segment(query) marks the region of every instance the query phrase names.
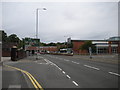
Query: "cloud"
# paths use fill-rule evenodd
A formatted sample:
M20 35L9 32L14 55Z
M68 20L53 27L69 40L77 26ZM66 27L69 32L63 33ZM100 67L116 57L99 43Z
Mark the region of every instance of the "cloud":
M102 39L107 38L111 36L116 36L118 31L118 27L117 23L118 18L117 13L118 15L118 10L117 3L109 2L105 3L105 2L100 3L96 2L80 3L73 2L73 3L28 3L19 3L11 2L13 3L4 2L3 5L3 27L7 33L11 34L12 33L16 33L18 36L22 38L27 36L31 37L35 37L35 30L36 8L41 7L46 7L47 9L47 11L45 11L39 10L39 36L42 42L50 42L65 41L65 37L63 36L71 36L72 38L79 39Z

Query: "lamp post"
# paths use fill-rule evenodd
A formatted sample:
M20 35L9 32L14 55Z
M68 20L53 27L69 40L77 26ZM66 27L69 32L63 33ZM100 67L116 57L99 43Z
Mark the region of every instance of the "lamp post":
M39 10L48 10L46 8L38 8L36 9L36 39L38 39L38 30L39 30L39 25L38 24L39 24L39 20L38 20L39 19ZM36 54L36 61L38 58ZM38 53L38 47L36 48ZM37 53L36 53L37 54Z
M38 13L39 15L39 10L48 10L45 8L37 8L36 11L36 38L38 38L38 32L39 28L38 23L39 25L39 21L38 18L39 20L39 16Z

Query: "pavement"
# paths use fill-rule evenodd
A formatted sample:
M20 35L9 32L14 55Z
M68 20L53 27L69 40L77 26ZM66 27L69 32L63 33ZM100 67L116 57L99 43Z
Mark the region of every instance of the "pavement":
M15 70L16 69L9 68L5 66L3 66L3 68L2 75L3 73L2 79L3 77L2 82L2 88L5 89L9 89L7 90L12 89L10 90L17 88L21 89L28 88L29 88L29 87L26 81L28 81L25 79L27 79L24 74L19 71Z
M33 76L44 89L51 88L55 88L68 89L68 88L72 89L95 88L105 88L107 89L114 88L114 90L117 90L118 86L118 82L119 82L118 78L120 77L118 70L119 69L118 64L111 63L107 63L95 61L88 60L86 59L80 58L80 56L71 56L53 55L39 55L37 60L36 61L36 56L30 56L26 58L14 62L9 60L4 62L5 65L8 65L19 68L28 72L33 75ZM19 80L20 79L19 76L24 76L18 72L18 76L17 80ZM26 81L25 79L21 79L21 80L22 82ZM5 78L5 82L10 79ZM11 73L12 76L16 76L16 74L12 75ZM3 74L6 75L8 74Z
M2 57L2 61L0 67L1 72L0 73L0 77L1 81L0 79L1 83L0 81L1 89L4 90L13 90L13 89L17 90L15 89L20 90L24 90L22 89L26 90L27 88L27 90L32 89L34 90L34 88L30 80L25 74L25 73L22 72L13 68L11 68L5 65L7 64L4 63L15 63L13 64L17 63L12 61L11 62L10 57Z
M2 89L2 63L0 63L0 89Z

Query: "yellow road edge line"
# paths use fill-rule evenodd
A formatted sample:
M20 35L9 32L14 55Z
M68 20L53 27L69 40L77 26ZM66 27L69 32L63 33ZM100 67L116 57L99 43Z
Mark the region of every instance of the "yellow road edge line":
M33 76L29 73L28 73L32 78L37 85L40 89L40 90L44 90L42 87Z
M29 77L30 75L31 77L40 89L43 90L42 86L37 82L37 81L29 72L25 71L28 75L29 73Z
M18 71L20 71L26 74L29 78L34 86L38 90L38 88L40 88L40 90L44 90L41 85L37 81L29 72L23 70L12 66L9 66L9 65L4 65L8 67L18 70ZM34 79L32 80L32 79ZM36 82L34 83L34 82ZM35 83L37 83L35 84ZM37 86L36 85L37 84ZM37 87L38 86L38 87Z
M37 90L38 90L38 88L32 79L28 74L28 73L23 72L29 77L29 78L36 89Z

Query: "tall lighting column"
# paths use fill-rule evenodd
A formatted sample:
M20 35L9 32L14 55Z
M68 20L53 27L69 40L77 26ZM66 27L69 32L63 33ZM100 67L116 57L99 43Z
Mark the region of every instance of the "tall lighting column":
M45 8L37 8L36 11L36 37L38 40L38 36L39 24L38 26L39 23L39 19L38 21L39 17L39 10L48 10Z
M37 8L36 11L36 39L38 39L38 35L39 25L38 26L39 22L39 10L48 10L45 8ZM36 56L36 61L38 58L36 54ZM38 51L38 46L37 48L37 53Z

